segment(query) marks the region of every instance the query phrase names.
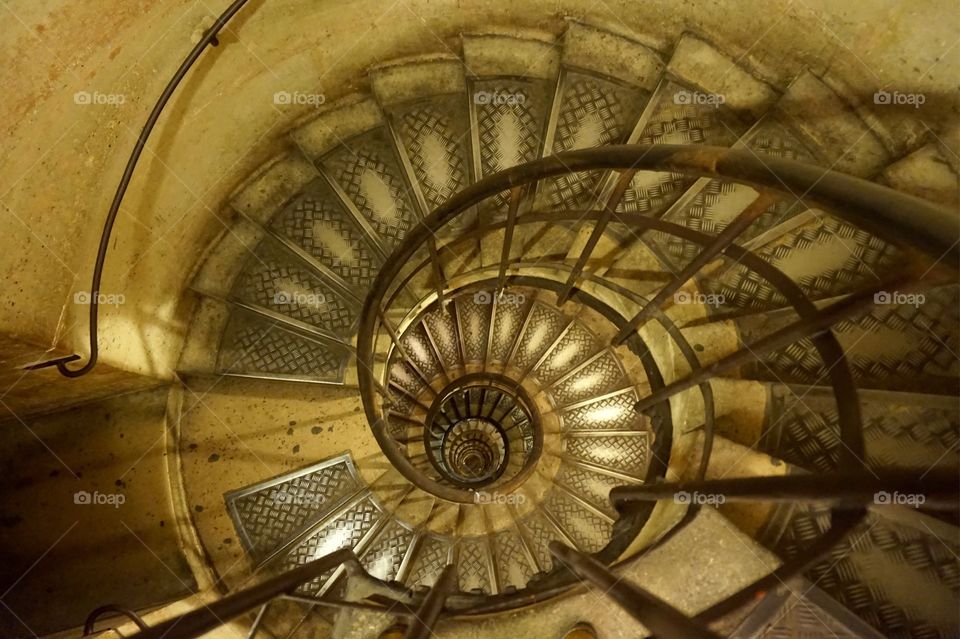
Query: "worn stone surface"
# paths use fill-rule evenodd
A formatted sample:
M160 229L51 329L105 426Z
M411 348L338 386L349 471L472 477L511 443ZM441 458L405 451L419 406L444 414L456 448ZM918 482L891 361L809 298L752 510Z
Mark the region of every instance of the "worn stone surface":
M2 428L6 438L0 457L0 472L4 478L0 490L0 591L5 592L0 610L0 635L7 637L36 636L79 626L93 609L111 601L135 609L149 608L185 596L194 588L194 580L182 552L168 478L164 444L167 387L105 400Z

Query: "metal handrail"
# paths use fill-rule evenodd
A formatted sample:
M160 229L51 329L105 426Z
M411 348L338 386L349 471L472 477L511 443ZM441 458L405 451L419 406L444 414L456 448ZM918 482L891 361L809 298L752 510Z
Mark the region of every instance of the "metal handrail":
M238 616L258 608L284 594L291 594L304 584L343 564L356 561L356 556L350 548L343 548L255 585L227 596L217 601L140 631L131 639L194 639L222 625Z
M141 630L145 630L149 627L143 619L134 611L124 607L114 604L107 604L94 609L88 616L84 623L82 636L88 636L94 634L96 623L100 618L109 613L118 614L127 618L131 621Z
M449 241L438 250L455 253L458 242L504 229L501 262L490 277L499 289L508 281L531 279L525 275L508 276L509 243L517 225L547 222L594 221L594 232L558 294L563 301L572 295L599 235L613 217L620 225L664 232L702 246L697 258L663 289L673 291L715 257L730 259L762 276L798 313L799 321L757 343L768 350L808 337L824 362L831 362L826 371L836 394L843 462L850 468L862 468L863 443L861 418L852 374L841 346L828 327L867 308L874 291L856 293L820 310L793 280L761 257L735 243L741 233L779 198L795 197L795 191L840 218L867 229L891 243L905 248L912 258L925 254L927 263L885 283L909 286L912 281L939 282L953 263L937 269L934 261L959 255L948 231L956 225L952 213L925 201L859 179L788 160L762 161L749 151L710 147L658 145L606 147L572 152L527 163L490 176L462 190L414 228L384 264L365 302L357 343L359 383L368 419L386 457L413 483L446 499L445 488L419 475L394 444L376 407L376 388L383 392L384 382L376 377L370 357L379 332L378 323L391 307L392 299L425 266L434 266L438 249L433 243L428 260L420 264L417 252L429 240L444 236ZM538 182L550 176L609 168L625 175L640 170L679 172L698 177L723 178L753 186L760 191L759 198L718 235L710 235L648 215L613 212L616 202L608 201L601 211L519 214L520 203ZM787 561L780 568L697 616L700 621L718 618L776 580L800 572L859 523L867 512L862 508L847 511L835 507L831 526L810 548L812 557ZM451 238L438 231L490 197L509 192L507 220L484 224ZM637 404L637 409L653 409L677 392L704 384L719 368L701 367L694 359L688 376L656 390ZM622 338L634 336L642 321L654 318L664 322L660 307L670 294L661 294L645 302L639 315L630 320L618 321ZM732 366L750 356L744 351L721 361L721 367ZM438 299L457 294L449 285L437 293ZM700 478L708 455L711 438L707 436ZM549 583L562 589L563 579ZM513 267L522 273L522 260Z
M204 33L200 40L191 50L167 84L150 113L140 133L128 160L105 219L92 276L89 310L89 360L78 369L70 369L67 364L82 358L74 354L28 366L26 370L35 370L55 366L61 375L71 378L80 377L90 372L97 364L99 353L98 330L99 306L99 294L112 231L124 197L145 146L165 107L183 79L208 46L219 46L218 33L250 0L234 0Z
M893 501L879 496L898 494L924 495L923 508L942 510L956 510L960 481L956 474L945 474L932 471L920 479L915 472L878 470L871 472L850 472L786 475L762 477L741 477L713 480L670 482L641 486L622 486L611 489L610 499L616 505L634 501L653 501L682 494L723 495L725 501L738 502L791 503L797 501L824 504L836 509L853 509L869 505L891 505Z

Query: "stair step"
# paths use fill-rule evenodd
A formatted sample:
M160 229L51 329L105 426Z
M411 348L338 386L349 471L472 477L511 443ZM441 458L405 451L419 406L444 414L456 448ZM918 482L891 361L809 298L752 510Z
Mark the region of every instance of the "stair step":
M261 561L302 532L306 528L337 508L363 488L363 484L349 454L343 454L304 468L225 494L225 500L232 520L245 549L257 560Z
M947 206L953 206L960 198L960 188L956 169L950 162L950 152L937 143L929 143L885 167L876 180L899 191L907 193Z
M396 60L370 70L373 91L383 108L421 214L425 215L443 203L470 182L471 142L466 82L463 65L458 57L447 54L441 54Z
M872 468L886 468L959 469L960 463L956 446L960 438L960 410L955 397L884 391L860 390L858 394L864 427L865 462ZM761 446L770 453L812 472L829 472L837 470L843 445L840 440L836 401L831 387L769 384L770 398Z
M312 163L297 151L290 151L275 158L267 163L234 192L229 201L232 208L249 219L265 225L293 198L299 194L303 188L317 178L318 174Z
M958 563L957 528L945 536L934 533L943 525L935 520L925 524L923 514L913 513L913 522L888 518L885 507L873 512L805 574L825 592L885 636L955 636L960 625L956 606ZM791 557L803 552L807 545L829 526L828 511L818 507L797 507L790 518L784 536L776 543L775 550L784 557Z
M809 144L818 150L818 156L823 166L831 166L834 170L858 176L869 177L877 173L893 159L882 142L871 129L842 98L813 73L805 72L793 80L777 107L785 122Z
M960 374L954 354L960 349L958 330L960 323L958 316L960 289L956 286L943 286L923 291L912 296L896 291L887 292L887 297L878 298L879 303L857 316L834 325L831 329L844 350L858 387L949 394L956 390L956 379ZM805 339L745 367L743 376L758 380L805 384L823 383L824 370L821 360L809 339ZM741 341L746 344L795 319L792 311L740 318L736 322Z
M883 636L810 582L801 578L794 578L767 594L730 635L731 639L759 639L781 637L830 636L839 639L882 639Z

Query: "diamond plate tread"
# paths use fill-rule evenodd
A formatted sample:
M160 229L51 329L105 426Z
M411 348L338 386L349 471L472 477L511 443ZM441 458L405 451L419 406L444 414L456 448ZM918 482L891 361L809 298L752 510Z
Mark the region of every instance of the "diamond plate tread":
M435 209L466 185L469 179L470 150L469 121L466 106L466 96L461 93L427 97L391 110L391 120L407 155L429 210Z
M960 409L956 406L928 406L920 395L915 402L905 403L903 399L895 396L885 400L880 393L860 394L866 463L873 468L921 468L960 469ZM792 392L785 388L775 390L770 406L768 430L761 441L761 448L773 456L810 471L829 472L839 470L839 458L843 449L841 441L836 405L831 389Z
M657 91L656 98L657 102L638 139L637 144L699 144L729 146L734 143L743 125L726 107L696 104L676 98L696 91L672 80L667 80ZM617 208L618 212L656 215L664 210L686 191L694 180L677 173L665 172L640 171L635 176Z
M845 353L859 388L883 388L927 392L940 387L951 393L956 387L954 380L960 375L960 363L953 353L960 352L960 295L956 286L924 290L925 301L918 305L904 304L875 305L862 314L834 325L832 329ZM825 384L825 370L810 340L805 338L786 348L767 355L761 363L754 363L744 371L751 377L786 383ZM759 328L754 320L747 318L738 321L742 343L748 344L775 329L774 322L766 321ZM778 322L790 321L785 315Z
M395 384L410 393L412 396L417 397L424 388L424 383L421 378L417 375L407 362L398 360L394 360L391 365L389 378L391 383Z
M231 291L231 298L253 304L345 337L350 336L358 319L355 308L346 302L343 297L294 257L269 240L259 245L245 263Z
M554 87L544 80L498 79L474 81L472 95L492 96L487 100L474 99L481 174L485 176L539 158L544 144L543 139L554 93ZM508 191L493 197L481 205L505 214L509 207Z
M732 639L789 639L823 637L831 637L835 639L882 639L881 635L868 625L844 609L827 595L804 579L793 579L773 593L769 593L732 634Z
M324 556L336 550L349 547L355 549L360 542L384 516L383 511L371 495L367 495L336 516L291 548L282 561L282 570L289 570ZM337 569L332 569L323 575L297 589L297 594L310 597L317 596Z
M399 242L416 222L415 209L411 201L400 163L395 154L388 133L381 127L352 138L323 157L321 161L328 173L339 185L361 213L370 223L389 250Z
M746 186L712 179L692 200L677 211L667 210L663 219L703 233L719 234L745 205L746 193L753 190ZM764 117L740 140L747 147L759 154L817 164L817 158L806 146L773 118ZM634 179L634 187L626 192L621 210L644 213L666 209L665 204L674 202L678 197L664 198L663 191L668 190L672 193L690 184L677 175L664 173L642 172ZM659 231L650 231L644 238L675 271L681 269L702 250L702 245ZM805 208L790 201L781 201L768 208L739 236L738 243L743 244L800 213ZM644 187L651 192L638 199L637 190ZM666 184L667 179L674 179L673 183Z
M664 220L705 234L718 235L757 195L757 191L745 185L718 180L710 180L687 205L669 211L663 216ZM650 234L651 241L668 260L673 268L678 270L684 267L703 250L703 245L663 232L655 231ZM741 244L763 231L771 225L785 220L798 211L792 202L780 201L771 206L739 236L737 241Z
M867 232L831 216L821 214L816 218L765 245L756 252L759 257L775 266L796 282L806 295L812 299L822 299L852 292L878 282L901 271L905 265L905 255L894 247ZM740 264L715 279L706 279L701 283L702 291L723 297L725 305L735 308L770 310L787 306L786 299L761 276Z
M550 390L558 406L566 406L588 398L598 396L628 385L622 365L613 350L607 350L598 357L558 383Z
M302 470L225 494L225 500L239 537L254 558L261 559L292 539L307 526L329 513L340 501L361 488L361 483L349 456L339 456Z
M609 541L612 535L612 526L608 521L598 516L563 492L558 490L553 490L547 496L542 505L573 540L579 548L586 552L592 553L601 550Z
M523 326L524 319L526 315L526 305L510 303L496 303L495 308L494 324L489 353L489 361L505 363Z
M579 322L575 322L559 341L544 360L532 372L542 385L547 385L552 383L596 353L601 347L601 342L588 328Z
M416 408L414 402L405 395L394 388L388 387L390 401L393 405L392 410L398 414L407 416L412 415ZM406 424L391 420L390 424L395 425L398 430L402 427L406 430Z
M394 518L380 531L373 542L364 552L360 561L369 574L377 578L387 581L393 581L397 576L407 551L414 537L414 532L408 525Z
M641 431L636 433L611 435L593 435L567 436L563 441L563 446L566 453L577 459L638 478L645 478L650 455L651 435L650 431Z
M534 302L514 356L512 364L520 370L526 370L534 365L547 350L556 340L567 324L568 320L560 311L541 302Z
M495 561L499 585L498 590L502 591L513 588L518 589L524 588L536 572L527 555L519 533L513 529L505 529L493 535L492 539L494 551L493 555Z
M682 212L664 218L705 233L719 234L740 210L731 210L729 202L736 199L747 186L712 179L706 189ZM744 136L742 141L745 146L758 154L810 163L818 163L816 155L803 143L773 118L764 118ZM806 208L791 201L781 201L770 207L762 214L739 236L738 243L742 244L796 215ZM698 247L671 237L669 253L679 258L678 265L684 265L699 251Z
M426 314L423 319L435 346L441 358L444 369L449 371L463 367L459 341L460 339L452 309L450 311L438 309Z
M485 357L489 332L490 316L492 304L479 304L473 296L462 296L455 299L458 316L458 320L464 351L464 356L467 362L482 363Z
M472 81L472 96L489 96L489 100L474 98L479 147L481 171L484 176L539 158L543 144L543 138L553 98L553 87L545 80L506 78L490 79ZM506 206L506 199L498 203L498 208Z
M429 587L433 585L448 562L449 552L453 542L450 537L427 534L423 537L418 547L414 558L411 563L411 570L404 583L411 587Z
M313 182L270 223L272 229L296 242L321 263L345 280L363 291L370 287L379 270L380 261L363 232L343 204L325 181L318 179Z
M561 413L561 431L580 430L646 430L646 419L632 407L640 400L637 392L632 388L606 397L600 398L566 410Z
M596 508L614 518L619 516L609 499L609 491L614 487L631 484L631 482L609 476L568 463L563 463L554 479L588 502Z
M651 94L647 91L585 73L570 71L565 73L560 91L560 105L550 154L626 142ZM556 177L543 182L542 202L549 209L566 209L589 208L596 190L604 174L600 170Z
M863 523L829 551L825 557L806 573L806 577L848 609L886 636L896 639L916 639L957 637L960 630L957 601L960 596L960 564L956 540L948 542L925 531L892 521L871 512ZM829 526L828 510L806 509L795 513L776 549L779 554L789 558L804 552L806 547Z
M460 590L466 592L477 592L492 593L490 570L490 553L487 536L476 536L474 537L461 537L458 541L459 551L458 566L457 564Z
M432 380L441 374L442 366L438 360L428 337L422 325L416 324L400 338L404 348L418 368L428 380ZM398 351L394 356L399 357Z
M551 570L553 565L553 557L548 548L549 542L563 538L556 528L539 508L520 520L521 527L526 531L531 550L540 569L545 572Z
M344 379L344 370L349 357L347 353L283 328L275 322L254 317L241 311L233 311L221 338L216 371L221 374L294 376L335 383L342 383Z
M744 125L736 115L723 105L701 104L694 100L685 99L689 94L696 93L696 89L668 78L657 90L656 105L640 136L638 144L685 144L719 146L732 146L744 129Z

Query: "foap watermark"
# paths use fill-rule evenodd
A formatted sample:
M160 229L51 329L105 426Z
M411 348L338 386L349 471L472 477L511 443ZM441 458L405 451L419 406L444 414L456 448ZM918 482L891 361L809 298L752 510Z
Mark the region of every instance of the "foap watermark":
M74 504L79 505L106 505L118 508L124 504L126 500L126 496L121 493L101 493L97 491L90 492L81 490L74 493L73 498Z
M711 106L718 108L725 103L725 96L722 94L718 94L695 91L690 91L681 89L673 94L673 102L677 105L704 106Z
M722 294L707 293L682 291L677 291L674 296L674 304L697 304L718 307L725 304L725 296Z
M486 291L478 291L473 295L474 302L479 305L489 305L495 302L499 305L511 305L520 306L524 304L525 300L525 295L521 293L512 293L501 290L499 294Z
M295 305L301 307L306 307L319 308L326 305L326 299L325 295L318 293L283 291L276 291L273 297L274 303L278 305Z
M478 491L474 493L474 503L481 505L489 505L493 504L502 505L521 505L526 502L526 498L523 494L509 493L500 493L498 492L490 493L483 491Z
M319 107L325 103L325 94L315 93L279 91L274 93L272 102L276 105L298 105Z
M902 505L917 508L921 506L925 503L926 499L924 495L920 494L893 492L880 491L874 494L874 503L878 505Z
M925 296L921 293L904 293L897 291L879 291L874 294L874 303L878 305L908 305L918 307L925 303Z
M925 95L921 93L902 93L898 91L889 92L881 89L875 92L873 98L875 104L880 105L909 105L918 108L925 103L926 99Z
M303 490L295 490L288 489L276 491L271 497L272 503L277 504L302 505L319 504L324 501L323 496Z
M520 105L525 103L526 97L523 93L519 92L499 91L476 91L473 96L475 105L492 105L496 106L507 105Z
M73 97L75 104L83 106L93 105L96 106L119 106L125 103L127 97L123 94L117 93L105 93L97 91L90 92L88 91L77 91Z
M692 492L681 491L674 494L674 502L678 504L695 505L722 505L726 501L725 496L718 494L701 493L696 491Z
M90 305L95 298L99 306L119 306L125 303L125 296L121 293L109 294L98 292L95 297L90 292L82 291L74 293L74 303L80 305Z

